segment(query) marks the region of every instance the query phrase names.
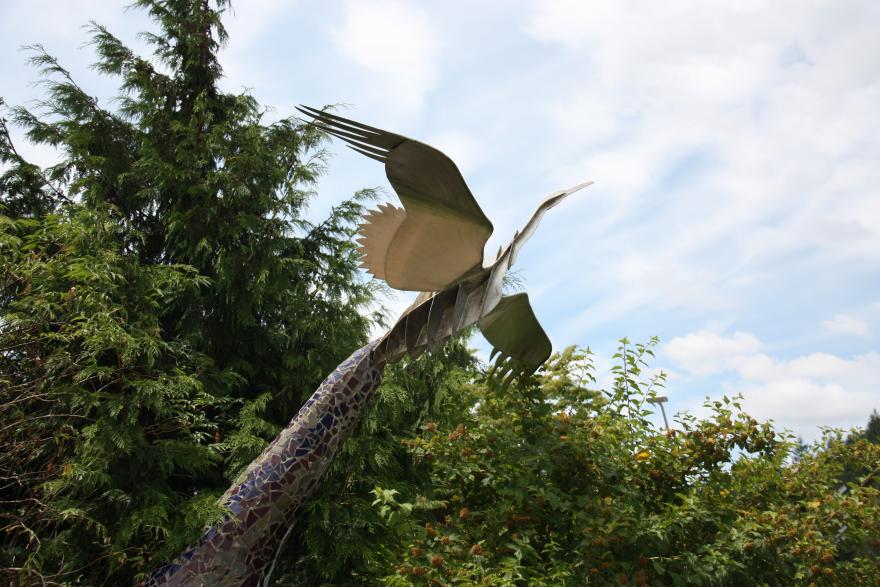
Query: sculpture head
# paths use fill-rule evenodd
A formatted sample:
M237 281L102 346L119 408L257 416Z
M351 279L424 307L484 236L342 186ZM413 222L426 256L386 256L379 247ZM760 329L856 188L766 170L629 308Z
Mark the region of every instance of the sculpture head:
M570 195L592 184L592 181L587 181L567 189L555 192L546 197L537 208L530 219L522 230L516 233L507 247L501 250L494 261L487 267L491 272L489 279L489 285L483 308L483 314L490 312L497 304L502 296L502 289L504 276L513 265L519 253L527 241L535 232L541 220L546 212L557 205L564 199Z

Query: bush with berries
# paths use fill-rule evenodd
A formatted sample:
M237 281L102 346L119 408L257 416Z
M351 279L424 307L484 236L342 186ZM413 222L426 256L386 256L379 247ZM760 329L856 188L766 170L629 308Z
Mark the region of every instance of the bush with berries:
M541 373L505 390L485 379L466 386L461 392L466 409L444 426L432 421L422 424L420 435L404 441L414 463L426 477L417 487L376 488L374 504L399 541L398 548L385 544L388 574L383 580L390 585L795 585L880 584L880 505L877 476L880 471L880 445L828 429L820 442L806 448L743 412L738 397L705 402L710 415L700 420L685 413L677 415L670 429L656 425L648 401L663 387L664 375L646 376L654 343L634 345L622 340L610 390L597 391L590 352L570 348L553 357ZM845 482L847 470L861 473Z

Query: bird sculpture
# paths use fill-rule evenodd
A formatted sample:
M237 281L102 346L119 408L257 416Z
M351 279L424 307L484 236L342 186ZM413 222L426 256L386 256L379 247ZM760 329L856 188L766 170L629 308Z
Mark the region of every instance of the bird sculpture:
M387 203L368 213L360 229L362 265L368 272L394 289L421 292L414 302L372 352L376 356L392 362L405 354L416 355L427 349L433 349L454 334L475 323L493 347L493 375L507 385L515 376L534 372L551 354L551 343L535 316L526 293L502 296L503 279L525 243L534 233L544 214L569 195L591 184L587 182L550 194L539 206L522 231L487 264L484 260L484 249L493 229L452 160L440 151L421 142L356 122L322 110L300 106L299 111L311 117L311 124L346 142L350 148L384 164L387 177L403 205L402 209Z
M310 117L310 124L346 142L353 149L384 164L387 176L404 208L385 203L367 214L358 233L363 268L395 289L420 292L386 335L360 348L334 370L264 452L252 462L219 500L228 512L224 519L206 530L198 542L145 579L145 586L176 585L249 586L268 585L281 547L302 508L316 488L337 451L359 423L387 364L434 349L469 326L476 325L493 346L492 377L505 387L518 375L534 373L551 354L551 343L536 318L525 293L506 296L502 293L503 280L526 240L532 236L545 212L591 181L552 194L541 203L527 224L488 264L484 262L484 247L494 228L480 208L454 163L444 153L423 143L303 105L298 109Z

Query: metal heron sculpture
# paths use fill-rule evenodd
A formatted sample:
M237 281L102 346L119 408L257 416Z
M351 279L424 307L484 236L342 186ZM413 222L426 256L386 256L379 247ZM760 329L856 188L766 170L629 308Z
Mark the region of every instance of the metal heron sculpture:
M366 270L395 289L423 292L372 352L390 361L434 348L449 337L474 323L494 347L495 375L506 382L518 374L534 372L551 354L551 343L532 311L527 294L502 296L502 281L524 244L534 233L543 215L569 195L591 184L586 182L550 195L541 203L522 231L488 263L484 263L484 249L493 229L452 160L440 151L424 143L302 105L299 110L312 118L313 125L345 141L350 148L384 164L387 176L403 205L402 209L388 203L369 213L361 226L360 249Z
M395 289L421 292L385 336L358 349L327 378L273 442L248 467L220 499L229 512L225 519L206 531L199 542L150 575L145 585L191 585L248 586L267 585L281 546L296 521L297 513L310 497L340 447L358 425L387 364L437 347L461 330L475 324L494 347L492 375L505 386L519 374L534 373L551 354L551 343L535 316L525 293L503 296L502 281L526 241L534 233L543 215L568 195L592 183L588 182L551 194L539 206L522 231L488 263L484 262L484 247L494 228L475 200L455 164L439 150L420 142L309 107L297 108L312 119L309 123L345 141L352 149L383 163L389 180L404 208L386 204L367 214L359 230L363 267Z

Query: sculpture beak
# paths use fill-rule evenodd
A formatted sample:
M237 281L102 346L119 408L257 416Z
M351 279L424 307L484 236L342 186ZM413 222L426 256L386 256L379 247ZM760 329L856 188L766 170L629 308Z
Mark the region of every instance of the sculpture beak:
M592 181L588 181L581 183L572 187L568 189L564 192L566 196L578 191L591 185L595 182Z
M556 193L547 198L541 206L545 209L550 209L556 205L568 196L580 190L593 184L593 181L586 181L565 190Z

